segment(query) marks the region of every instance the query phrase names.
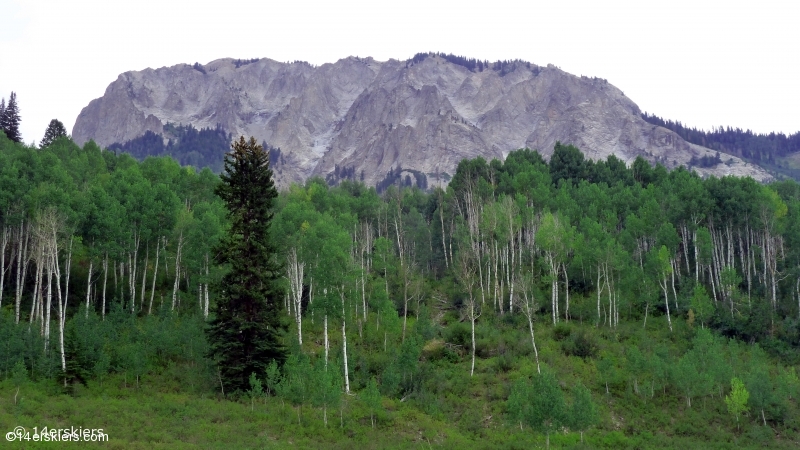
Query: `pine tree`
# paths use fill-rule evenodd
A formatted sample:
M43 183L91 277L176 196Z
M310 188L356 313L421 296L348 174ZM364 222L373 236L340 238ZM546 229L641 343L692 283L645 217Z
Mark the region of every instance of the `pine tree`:
M40 144L40 148L45 148L54 142L58 138L67 136L67 133L63 123L56 119L52 119L49 124L46 130L43 138Z
M19 114L19 110L16 99L16 94L12 91L9 100L7 104L0 115L0 129L5 132L7 138L15 142L21 142L22 140L19 128L20 119Z
M216 249L216 261L230 268L220 283L219 299L214 308L215 314L207 329L211 357L218 363L220 380L226 392L245 391L249 385L250 373L263 374L272 361L284 362L286 352L280 340L287 327L279 315L283 294L278 281L283 271L276 256L276 245L270 240L269 229L273 216L272 207L277 194L269 164L269 153L252 138L248 142L242 137L232 144L232 151L225 155L225 170L216 191L226 204L231 228Z

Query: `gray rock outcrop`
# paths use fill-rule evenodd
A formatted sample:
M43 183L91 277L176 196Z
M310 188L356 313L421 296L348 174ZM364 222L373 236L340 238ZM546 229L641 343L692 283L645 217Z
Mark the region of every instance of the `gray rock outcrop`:
M689 164L691 157L714 156L714 151L684 141L672 131L644 122L637 105L604 79L574 76L554 67L513 61L495 69L471 70L436 55L417 62L350 57L317 67L302 62L282 63L267 59L244 61L220 59L203 66L182 65L124 73L109 85L103 97L93 100L78 116L72 134L79 145L91 138L102 146L133 139L149 130L161 134L165 123L190 124L198 128L220 125L234 135L252 136L282 150L283 162L276 169L277 184L284 186L317 175L330 177L343 167L373 186L392 169L400 167L426 174L430 185L447 183L461 159L482 156L487 159L503 158L512 150L528 146L549 157L556 141L577 146L589 159L604 159L612 153L630 164L638 155L671 168ZM724 154L723 163L708 169L694 169L702 174L750 176L762 182L771 178L762 168Z

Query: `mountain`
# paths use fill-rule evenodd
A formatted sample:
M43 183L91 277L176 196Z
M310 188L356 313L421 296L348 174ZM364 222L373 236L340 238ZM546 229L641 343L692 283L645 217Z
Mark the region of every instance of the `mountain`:
M221 129L235 136L251 136L281 150L274 166L279 185L300 182L312 176L323 176L332 184L344 178L360 179L372 186L413 174L418 184L446 184L461 159L482 156L487 159L504 158L511 150L528 147L549 157L556 141L577 146L589 159L604 159L612 153L630 164L638 155L669 168L695 163L700 174L750 176L762 182L771 178L767 172L734 156L718 157L715 151L686 141L674 132L643 120L639 107L620 90L603 79L571 75L552 65L544 67L518 60L492 63L426 52L406 61L351 57L317 67L304 62L283 63L264 58L248 60L220 59L207 64L186 64L123 73L109 85L103 97L91 101L78 116L72 134L78 145L93 138L101 147L120 146L149 132L170 140L167 130L186 124L201 129Z

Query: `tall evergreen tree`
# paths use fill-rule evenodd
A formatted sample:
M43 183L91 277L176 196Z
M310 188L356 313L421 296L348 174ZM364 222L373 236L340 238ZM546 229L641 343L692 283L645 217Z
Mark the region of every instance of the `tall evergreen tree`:
M52 119L49 124L46 130L43 138L40 144L40 147L43 148L48 146L54 142L58 138L67 136L67 132L62 122L56 119Z
M242 137L232 144L232 151L225 155L225 170L215 191L227 205L230 228L216 249L216 261L229 267L220 284L219 297L214 309L215 314L207 329L211 356L218 364L221 383L228 392L247 390L250 373L263 374L272 361L284 362L286 352L280 340L286 327L279 314L283 292L278 282L283 270L276 256L276 245L270 240L269 230L273 215L273 201L278 196L269 164L269 153L251 137L249 142Z
M5 133L8 138L15 142L21 142L22 138L19 129L20 118L19 114L19 110L16 99L16 93L12 91L9 100L7 104L0 115L0 127Z

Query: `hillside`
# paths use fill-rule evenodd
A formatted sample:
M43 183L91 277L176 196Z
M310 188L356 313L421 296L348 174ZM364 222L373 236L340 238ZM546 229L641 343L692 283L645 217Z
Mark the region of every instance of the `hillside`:
M383 194L354 181L331 187L320 177L282 191L275 199L267 253L282 265L279 285L267 296L281 322L277 329L287 359L262 361L267 368L252 373L247 387L237 389L225 379L207 331L221 309L228 307L223 284L232 265L220 263L214 255L232 244L230 206L214 193L224 180L207 170L197 172L163 156L141 161L62 137L42 149L0 139L0 427L103 428L111 448L353 448L544 448L549 440L551 448L796 448L800 442L799 378L800 185L790 180L764 185L744 177L702 178L681 168L670 171L637 158L629 168L614 156L594 163L573 146L556 145L549 162L530 150L512 151L504 161L462 160L446 190L387 187Z
M571 75L554 66L541 67L525 61L483 62L427 52L405 61L350 57L317 67L301 62L283 63L264 58L251 60L220 59L204 65L186 64L123 73L107 87L105 94L82 109L71 134L79 145L92 138L102 147L121 146L150 132L160 135L167 145L169 130L181 125L202 129L220 128L229 134L250 136L282 151L275 167L278 183L283 186L319 175L332 183L350 178L374 186L393 178L398 171L415 178L418 186L447 184L460 160L478 157L503 159L510 151L520 148L536 149L548 158L556 142L578 146L590 159L601 160L612 154L629 164L638 156L672 168L716 155L712 150L684 141L677 133L642 120L640 108L620 90L603 79ZM772 177L762 169L727 154L717 165L695 168L701 174L749 176L764 182Z

